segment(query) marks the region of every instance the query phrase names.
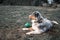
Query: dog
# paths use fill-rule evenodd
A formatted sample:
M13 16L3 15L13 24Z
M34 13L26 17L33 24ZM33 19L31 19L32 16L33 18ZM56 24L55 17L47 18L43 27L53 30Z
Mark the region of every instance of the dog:
M54 24L58 24L58 22L49 20L48 19L43 17L39 11L34 11L30 16L29 14L29 18L30 18L32 23L32 27L28 28L22 28L22 30L30 30L30 32L25 33L28 35L35 34L39 34L43 33L52 28Z

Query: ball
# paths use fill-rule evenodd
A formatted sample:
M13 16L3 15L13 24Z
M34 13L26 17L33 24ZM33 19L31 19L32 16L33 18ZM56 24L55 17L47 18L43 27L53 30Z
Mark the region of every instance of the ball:
M25 27L27 28L31 27L31 24L27 22L26 24L25 22Z

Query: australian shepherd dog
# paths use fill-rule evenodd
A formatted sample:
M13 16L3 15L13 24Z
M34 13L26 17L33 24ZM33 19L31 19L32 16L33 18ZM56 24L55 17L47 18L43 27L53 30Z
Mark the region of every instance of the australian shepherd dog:
M39 11L34 11L30 16L29 14L29 18L30 18L32 23L32 27L28 28L22 28L22 30L31 30L25 34L29 35L34 34L39 34L43 33L52 28L54 24L59 24L55 21L48 20L48 19L43 17Z

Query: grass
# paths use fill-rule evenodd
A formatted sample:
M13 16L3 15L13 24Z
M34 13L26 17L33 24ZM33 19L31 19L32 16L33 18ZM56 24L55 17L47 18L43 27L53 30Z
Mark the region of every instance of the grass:
M51 8L41 7L27 6L0 6L0 40L60 40L60 35L59 37L60 33L60 26L59 28L60 24L58 25L53 26L56 27L52 29L53 31L46 33L41 34L43 35L29 35L31 36L25 35L25 31L22 31L21 28L23 28L25 23L28 22L30 22L29 18L28 20L28 15L32 13L34 11L40 11L44 17L46 17L51 20L56 20L59 24L60 22L60 8L55 8L57 9Z

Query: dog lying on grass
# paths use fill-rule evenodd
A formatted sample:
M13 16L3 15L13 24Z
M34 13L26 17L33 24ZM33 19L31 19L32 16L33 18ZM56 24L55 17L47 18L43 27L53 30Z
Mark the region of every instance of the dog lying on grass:
M30 18L32 23L32 27L28 28L22 28L22 30L29 30L31 31L26 33L27 35L34 34L40 34L47 31L48 30L52 28L54 24L59 24L55 21L51 21L46 18L43 17L39 11L34 11L30 16L29 14L29 18Z

